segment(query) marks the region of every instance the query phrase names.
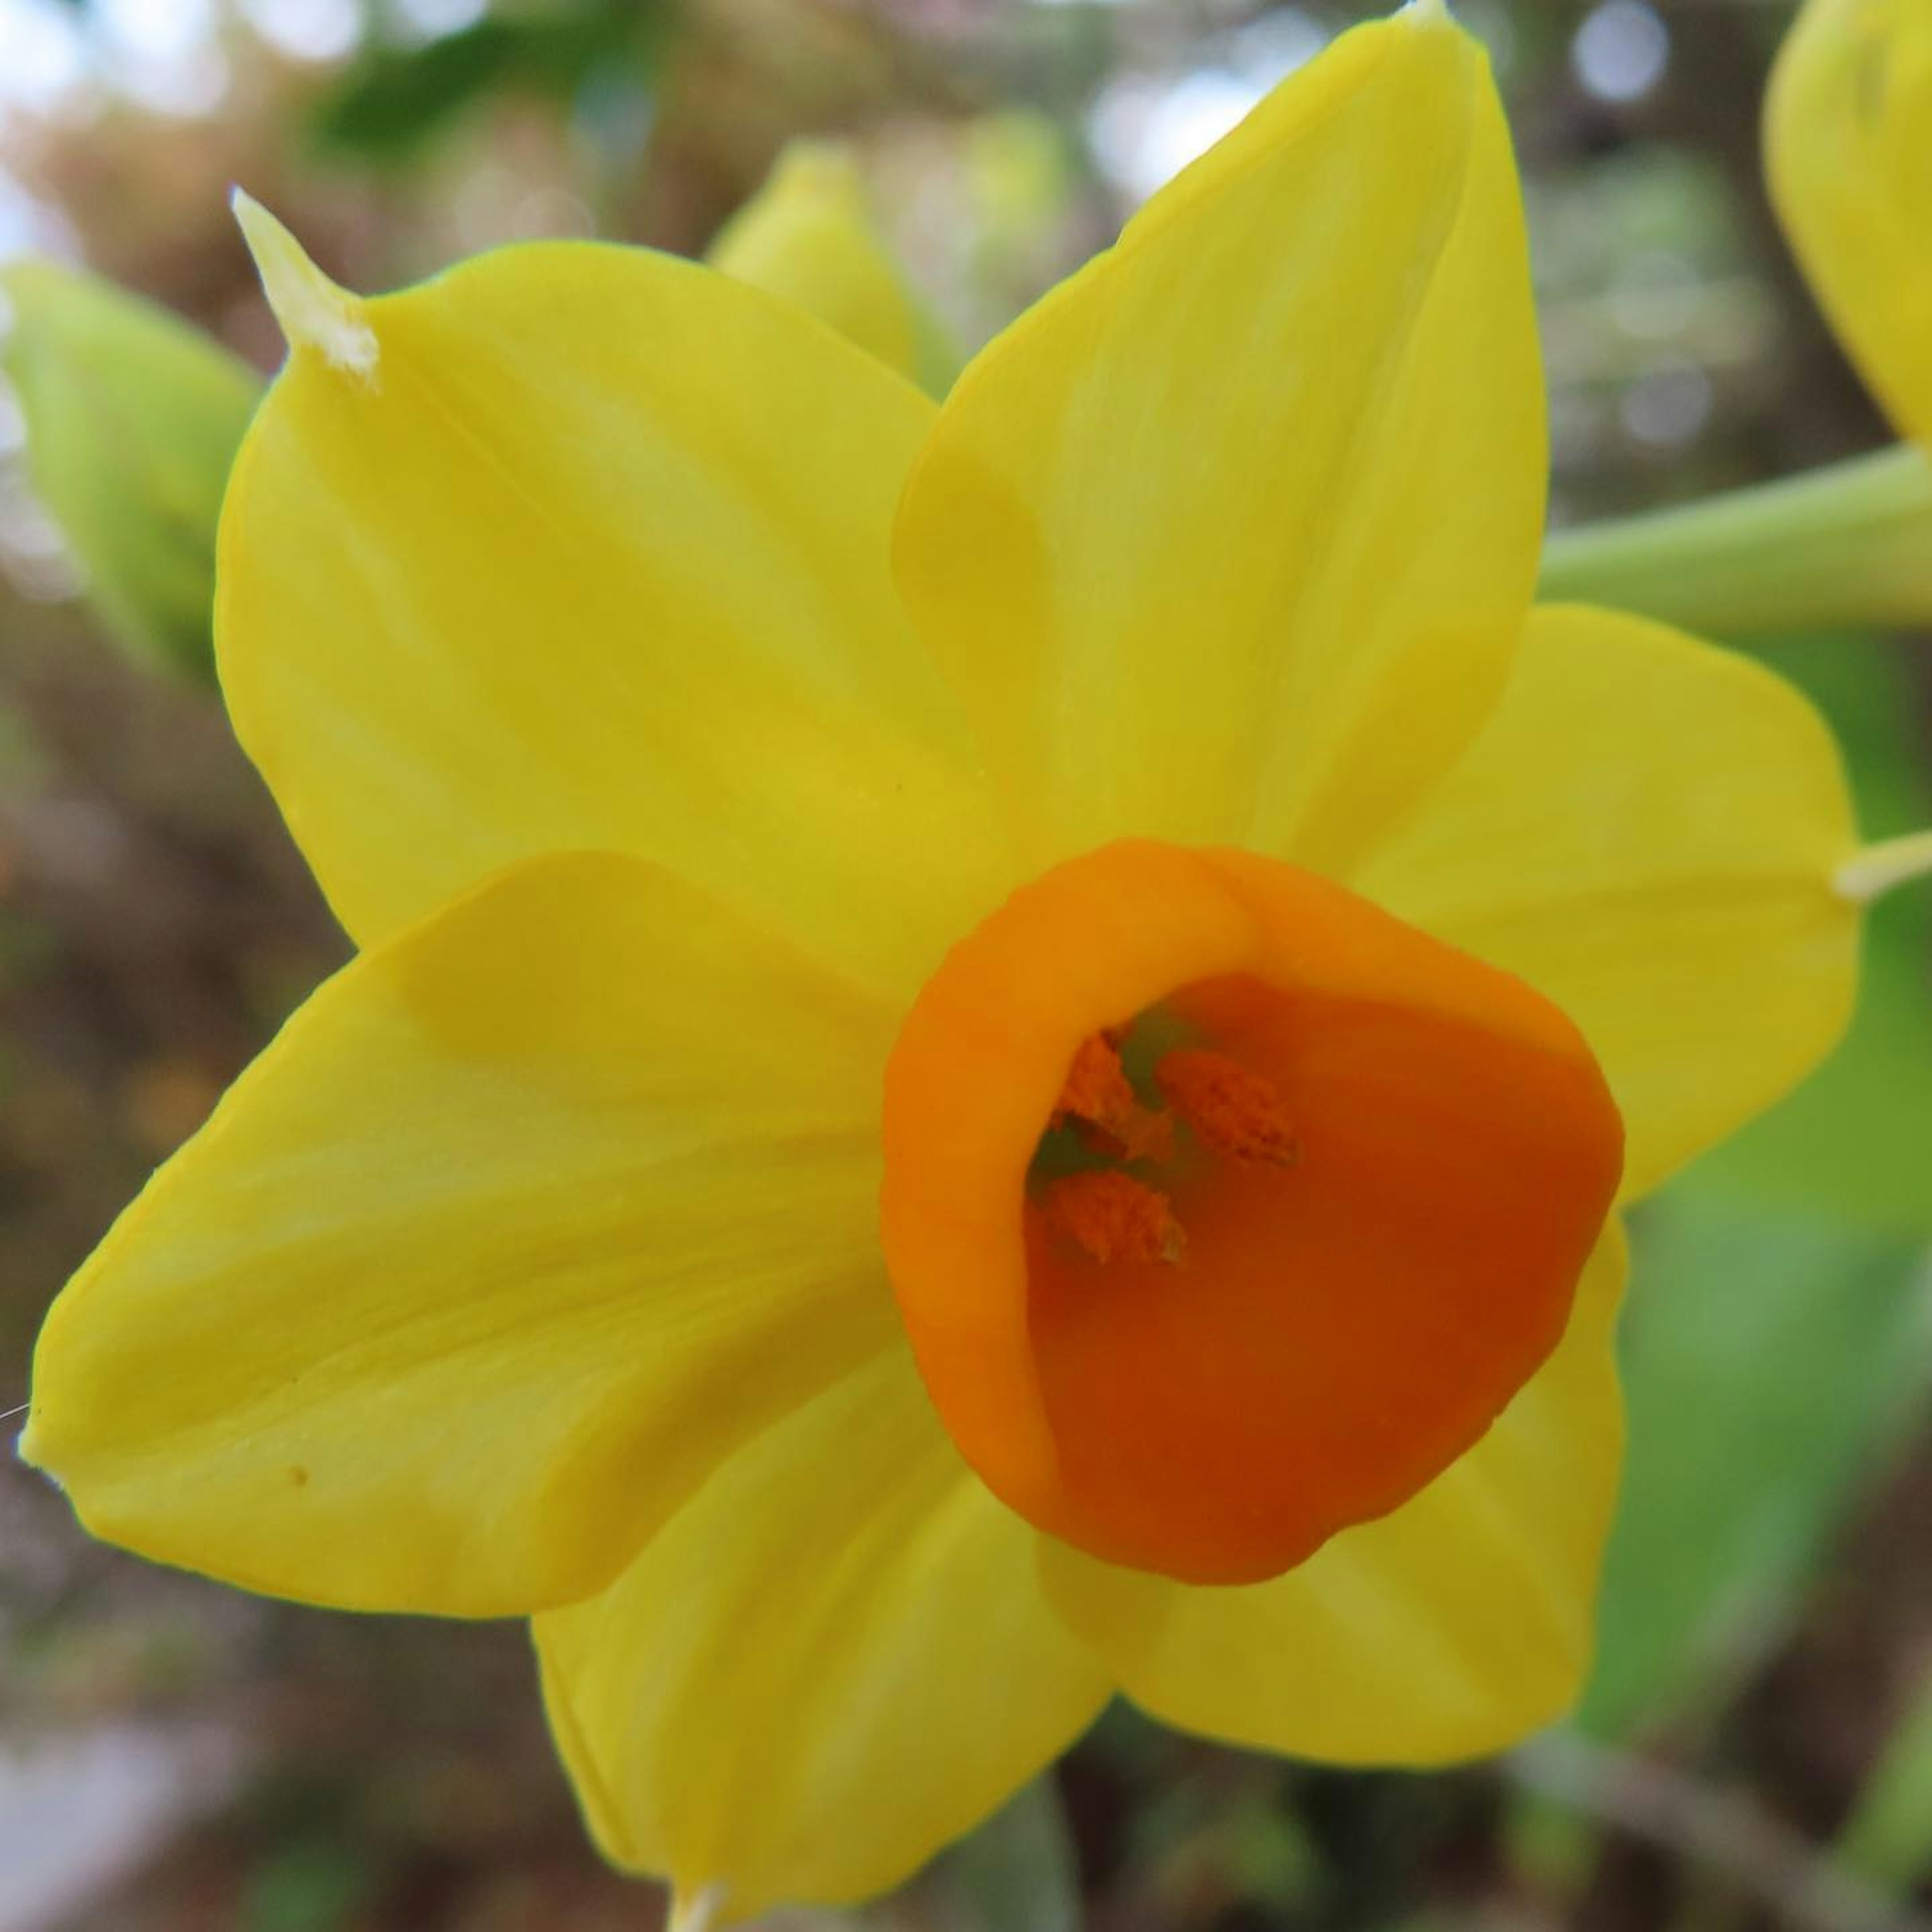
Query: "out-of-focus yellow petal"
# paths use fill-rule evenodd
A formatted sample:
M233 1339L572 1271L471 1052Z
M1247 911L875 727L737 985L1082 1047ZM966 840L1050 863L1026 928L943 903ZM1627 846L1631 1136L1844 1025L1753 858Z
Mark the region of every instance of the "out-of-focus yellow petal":
M1538 610L1503 703L1466 758L1352 884L1402 917L1524 979L1570 1015L1596 1053L1626 1120L1625 1197L1642 1192L1770 1104L1828 1052L1845 1027L1856 987L1857 910L1832 880L1857 844L1840 759L1826 727L1802 694L1752 661L1645 621L1578 606Z
M258 210L250 230L295 348L245 442L221 526L217 648L235 723L345 924L367 944L512 858L548 850L622 849L662 861L868 984L906 992L1010 881L988 859L988 813L951 704L898 607L886 561L891 510L932 406L877 362L772 300L706 268L641 250L574 243L528 244L480 257L412 290L364 303L331 288Z
M1578 1695L1591 1657L1594 1597L1621 1461L1622 1422L1612 1345L1626 1258L1621 1228L1612 1223L1585 1274L1565 1340L1475 1448L1390 1516L1342 1532L1303 1566L1270 1582L1234 1588L1194 1588L1102 1565L1061 1546L1053 1550L1046 1573L1062 1612L1114 1665L1126 1694L1150 1713L1178 1727L1244 1744L1340 1763L1429 1765L1483 1754L1511 1744L1564 1711Z
M1055 1618L1040 1592L1034 1532L995 1501L957 1457L902 1349L860 1370L746 1448L660 1533L614 1586L590 1601L539 1617L535 1626L551 1724L597 1839L614 1862L668 1876L686 1898L718 1892L724 1921L751 1916L779 1900L840 1903L884 1890L994 1808L1084 1729L1110 1692L1106 1672Z
M1766 156L1772 198L1815 293L1848 352L1903 433L1932 445L1932 8L1922 0L1810 0L1780 51L1767 100Z
M1430 0L1352 34L1288 80L1233 134L1147 205L1117 244L998 338L961 376L912 478L896 538L898 575L1040 864L1124 834L1243 844L1336 870L1449 763L1486 713L1518 644L1541 536L1545 448L1540 375L1517 184L1502 113L1482 52Z
M878 230L860 173L849 152L835 142L800 140L782 152L764 187L723 226L708 256L718 270L802 308L900 374L932 392L943 392L958 366L939 330L914 292Z
M39 1342L25 1455L63 1484L87 1527L105 1539L255 1588L337 1605L472 1615L529 1611L599 1588L724 1456L776 1416L894 1340L895 1318L876 1258L876 1088L890 1018L658 869L622 856L566 856L530 862L348 968L319 991L230 1094L208 1126L160 1171L56 1304Z

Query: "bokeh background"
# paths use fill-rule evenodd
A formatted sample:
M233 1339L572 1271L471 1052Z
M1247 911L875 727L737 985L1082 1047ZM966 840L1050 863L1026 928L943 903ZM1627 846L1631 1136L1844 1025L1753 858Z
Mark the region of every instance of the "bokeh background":
M1438 1776L1340 1774L1190 1743L1115 1711L1052 1780L863 1923L951 1932L1463 1932L1463 1928L1906 1928L1932 1924L1932 892L1879 908L1864 1008L1846 1052L1800 1094L1645 1210L1626 1342L1633 1442L1594 1688L1575 1723L1500 1762ZM969 346L1109 237L1124 213L1366 6L1203 0L0 0L0 254L80 260L190 316L266 369L278 344L225 205L237 180L284 214L338 279L375 290L517 237L592 232L697 252L796 135L849 140L914 280ZM661 1902L599 1867L549 1754L520 1628L350 1618L262 1602L88 1544L50 1488L0 1465L0 1932L512 1932L656 1926ZM81 601L76 566L28 484L22 412L0 390L0 1408L22 1400L34 1326L63 1276L300 997L346 952L206 688L118 652ZM1825 332L1774 227L1760 181L1756 118L1786 0L1459 0L1496 57L1522 152L1544 316L1560 521L1678 501L1880 446L1887 433ZM1809 636L1754 644L1814 692L1844 734L1872 836L1932 823L1932 663L1924 637Z

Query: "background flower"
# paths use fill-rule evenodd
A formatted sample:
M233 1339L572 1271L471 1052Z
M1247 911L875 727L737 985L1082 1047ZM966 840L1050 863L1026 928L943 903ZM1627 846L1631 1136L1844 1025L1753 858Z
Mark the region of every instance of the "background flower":
M1912 0L1808 0L1781 50L1770 87L1766 112L1766 158L1774 202L1815 294L1852 358L1903 435L1924 443L1932 436L1932 255L1926 244L1926 211L1932 204L1932 15Z

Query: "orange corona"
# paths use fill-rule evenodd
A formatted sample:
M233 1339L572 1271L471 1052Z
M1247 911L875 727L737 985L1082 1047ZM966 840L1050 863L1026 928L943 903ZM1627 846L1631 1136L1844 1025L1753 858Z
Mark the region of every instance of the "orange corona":
M1472 1446L1562 1336L1576 1282L1614 1198L1622 1166L1622 1124L1593 1056L1570 1020L1517 980L1428 937L1330 880L1247 854L1127 841L1066 862L1022 889L951 952L908 1014L886 1072L883 1236L896 1296L928 1390L960 1450L1004 1500L1041 1527L1108 1560L1201 1583L1255 1582L1293 1568L1339 1530L1394 1509Z

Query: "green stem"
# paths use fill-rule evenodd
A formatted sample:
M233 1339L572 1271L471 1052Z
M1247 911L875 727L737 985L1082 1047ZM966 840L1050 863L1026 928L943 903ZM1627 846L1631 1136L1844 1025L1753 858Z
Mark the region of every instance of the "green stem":
M1852 626L1895 627L1932 620L1932 463L1916 447L1903 446L1792 478L1714 497L1684 507L1555 533L1546 548L1539 596L1544 601L1589 602L1619 608L1720 638Z

